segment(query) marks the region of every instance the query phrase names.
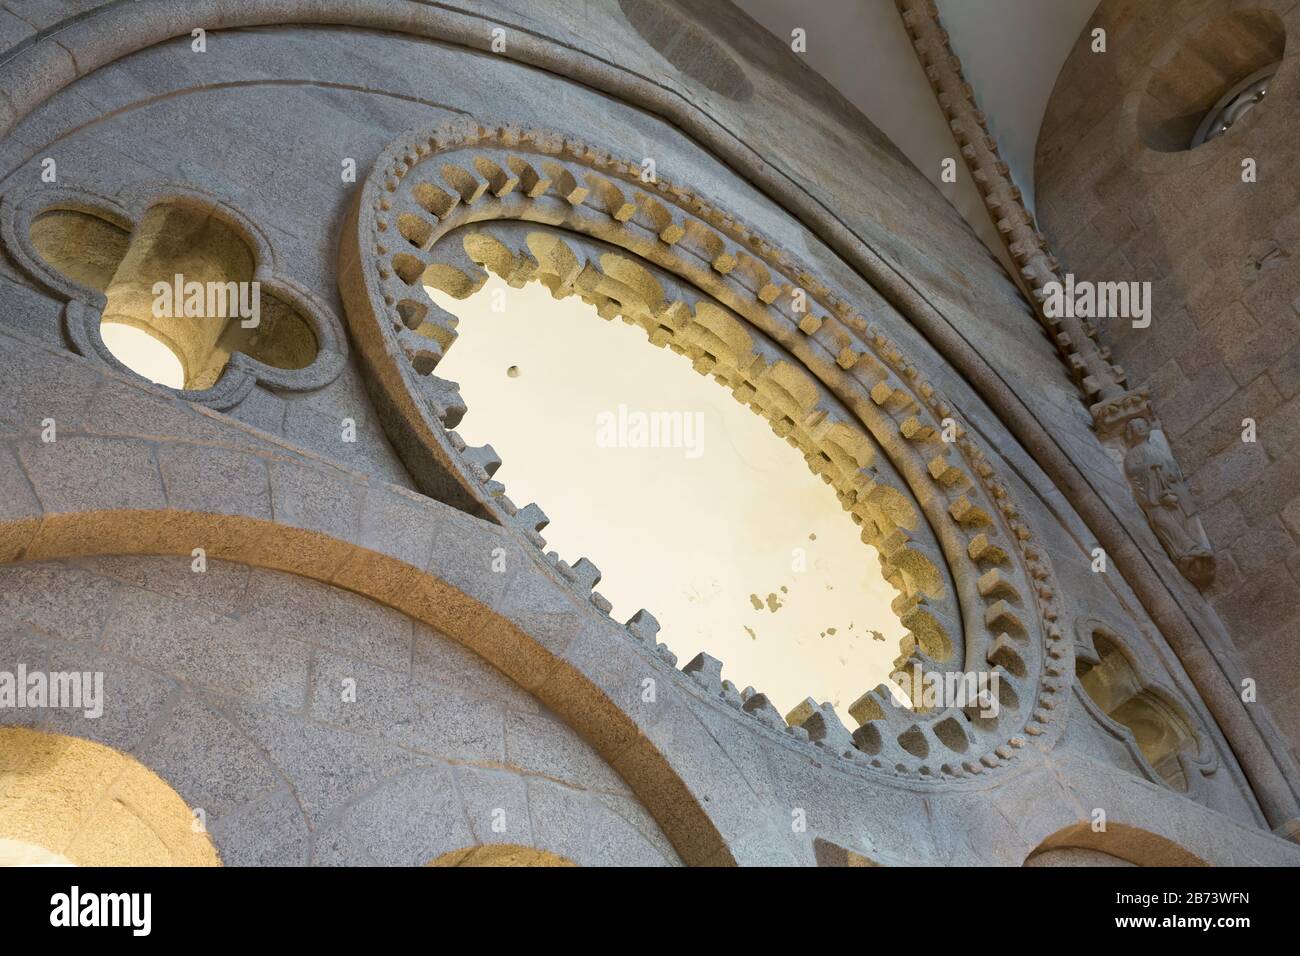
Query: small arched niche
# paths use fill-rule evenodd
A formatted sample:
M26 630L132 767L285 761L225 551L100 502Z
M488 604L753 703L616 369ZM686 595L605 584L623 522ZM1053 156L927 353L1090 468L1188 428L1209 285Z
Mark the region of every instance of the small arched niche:
M0 728L0 865L54 864L92 866L220 866L217 851L183 799L162 778L137 761L108 746L78 738L17 727Z
M1199 752L1199 742L1191 722L1183 709L1157 689L1146 685L1128 656L1115 641L1102 632L1096 630L1091 637L1097 660L1090 661L1082 657L1077 662L1078 680L1083 689L1106 716L1129 730L1144 758L1169 786L1181 792L1188 790L1189 784L1181 755Z
M187 198L173 198L150 204L136 225L115 221L85 208L52 207L32 217L29 233L32 246L47 265L75 284L104 296L100 332L106 348L125 367L156 383L192 392L213 388L235 352L242 353L271 368L292 371L312 365L320 346L311 323L292 305L264 287L259 278L257 256L240 229L212 206Z

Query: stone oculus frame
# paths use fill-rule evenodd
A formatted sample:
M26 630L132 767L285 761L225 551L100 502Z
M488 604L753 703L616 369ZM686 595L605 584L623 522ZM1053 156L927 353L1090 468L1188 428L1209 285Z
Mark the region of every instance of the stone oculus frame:
M244 246L252 265L251 280L259 284L263 303L269 298L299 321L314 339L311 358L299 367L270 365L234 347L209 386L178 391L184 399L221 411L239 404L257 384L290 391L316 390L332 382L345 366L347 346L341 323L328 306L280 271L274 247L264 232L234 207L189 186L165 182L139 184L113 198L85 188L51 186L26 196L5 195L0 202L0 236L13 260L27 275L65 300L63 330L74 351L131 375L139 375L122 363L105 345L100 330L109 301L105 288L96 288L74 278L44 255L33 235L33 225L51 213L68 212L92 218L125 235L122 262L130 255L130 248L147 216L166 207L194 210ZM171 275L154 277L171 282Z
M437 307L422 290L426 282L464 298L486 281L485 265L515 284L540 280L557 295L578 294L607 316L620 315L645 328L652 343L679 351L765 416L837 490L842 503L880 552L883 574L900 592L893 607L909 630L899 665L929 671L998 671L1004 688L999 715L991 719L957 708L925 712L895 707L884 685L867 691L849 709L862 726L850 735L829 706L808 699L783 719L763 694L721 679L721 663L701 653L677 675L753 722L754 731L808 742L869 772L922 780L969 780L1008 764L1030 743L1049 750L1059 731L1073 672L1072 641L1061 633L1054 572L993 465L919 366L825 282L764 237L683 187L641 181L639 165L555 132L460 120L403 135L380 156L364 184L341 243L340 282L352 335L389 434L420 487L428 494L495 521L524 542L542 571L576 591L592 614L608 614L608 602L592 590L600 572L584 558L572 566L541 550L545 516L535 504L519 509L490 477L499 462L490 447L470 448L451 429L464 411L454 384L430 374L455 337L455 318ZM642 610L625 627L671 665L676 657L655 642L658 624ZM657 279L664 273L697 292L694 310ZM887 469L871 467L876 447L889 459ZM955 426L956 442L941 439L945 419Z

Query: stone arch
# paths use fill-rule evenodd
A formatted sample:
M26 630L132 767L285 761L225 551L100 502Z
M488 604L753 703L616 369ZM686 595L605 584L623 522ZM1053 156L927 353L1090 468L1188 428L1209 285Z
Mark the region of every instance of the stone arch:
M553 853L513 844L487 844L448 852L428 862L425 866L434 867L571 867L579 865L571 860Z
M0 858L13 862L64 862L88 866L218 866L222 863L206 831L196 827L189 806L161 777L131 757L105 745L83 739L19 727L0 727Z
M1076 669L1079 699L1090 715L1123 741L1138 768L1149 779L1177 791L1195 794L1201 793L1201 777L1213 774L1219 765L1212 746L1184 701L1161 681L1151 678L1130 647L1112 628L1093 618L1080 621L1076 628Z
M42 675L53 689L94 674L92 709L86 712L49 691L40 710L30 695L9 714L37 729L57 729L77 743L120 749L175 786L228 865L420 865L439 854L500 840L587 864L620 860L653 866L679 863L667 839L618 775L576 732L484 660L438 631L356 593L296 575L211 559L197 576L189 556L105 556L0 566L0 706L14 704L9 681ZM61 820L76 814L58 806L52 812ZM62 783L41 780L42 793Z
M510 56L528 64L563 73L661 115L699 141L814 227L826 242L879 288L966 376L1026 447L1034 447L1036 457L1058 486L1069 489L1072 503L1123 569L1151 614L1167 622L1180 649L1196 638L1193 623L1165 583L1148 569L1139 550L1052 435L1015 399L1002 394L994 369L943 318L943 313L912 285L906 272L878 254L817 197L791 187L787 176L746 142L712 120L676 90L642 82L643 78L568 46L557 52L554 45L525 31L511 32ZM488 34L472 16L427 5L397 8L386 0L311 0L288 9L232 8L213 0L161 0L145 14L131 5L108 3L57 25L59 44L49 37L53 28L21 45L0 68L15 93L0 110L0 129L8 130L41 103L82 76L143 48L188 34L197 16L212 30L266 24L340 24L402 32L484 49ZM1224 705L1232 688L1215 688L1216 717L1248 736L1243 717ZM1250 762L1251 779L1265 779L1271 795L1282 787L1273 763Z
M1205 861L1175 841L1147 830L1108 819L1105 832L1095 832L1089 822L1079 822L1056 831L1045 839L1027 855L1022 865L1028 866L1077 865L1121 865L1125 863L1138 866L1208 866ZM1109 858L1109 862L1103 863L1103 858Z
M19 451L25 465L0 455L5 488L32 481L26 514L0 520L0 559L30 561L117 554L189 554L200 540L208 555L288 572L347 589L387 605L464 644L549 707L584 738L629 785L686 862L728 865L736 862L714 817L719 802L727 806L726 831L765 826L759 804L741 777L718 770L730 764L716 744L698 736L683 741L669 729L674 722L691 721L680 695L661 690L658 727L644 726L633 708L640 695L640 675L658 665L619 629L587 622L567 591L537 571L532 558L487 523L469 520L443 505L395 487L366 481L350 471L280 452L266 459L251 451L176 441L159 450L159 472L129 491L96 482L93 462L111 445L114 458L153 459L152 441L82 437L61 433L59 442ZM495 548L502 548L513 576L486 573ZM192 416L198 411L156 402L156 413ZM466 555L482 555L482 572L463 565ZM93 502L73 488L89 479ZM698 766L700 777L692 782L682 769ZM127 485L141 476L121 475Z

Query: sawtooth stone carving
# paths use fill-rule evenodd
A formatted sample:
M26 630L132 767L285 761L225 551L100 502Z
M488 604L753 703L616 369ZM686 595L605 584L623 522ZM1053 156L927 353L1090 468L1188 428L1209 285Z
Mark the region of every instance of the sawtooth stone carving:
M1162 429L1141 417L1130 419L1125 428L1125 439L1128 449L1124 458L1124 469L1138 502L1160 542L1186 578L1199 586L1207 586L1213 578L1214 564L1213 553L1201 521L1197 516L1184 475L1173 455Z
M537 505L517 506L491 477L500 463L490 446L470 449L452 429L466 410L455 385L434 375L441 356L454 344L456 320L428 298L426 284L463 298L482 286L489 269L515 285L539 280L557 296L577 294L607 318L618 315L643 327L651 344L677 351L767 418L839 492L841 503L881 555L883 574L900 591L893 608L910 631L897 666L907 671L996 671L1000 678L999 714L991 719L974 708L928 712L897 707L884 685L866 691L849 709L861 725L850 735L829 707L810 700L782 720L752 687L741 693L721 675L722 664L704 654L675 673L763 734L783 731L790 746L812 746L873 772L920 779L967 779L1010 763L1030 741L1049 749L1061 725L1057 702L1073 681L1070 641L1063 639L1051 566L994 466L924 371L826 282L770 240L696 194L666 179L643 183L639 164L559 133L462 119L402 136L380 156L361 191L341 249L340 281L351 332L392 440L424 492L503 525L530 543L538 564L576 589L600 615L610 606L593 588L601 574L586 557L571 565L544 549L545 515ZM648 643L662 664L675 663L645 611L628 623L629 638ZM956 442L945 442L940 435L945 418L955 424Z

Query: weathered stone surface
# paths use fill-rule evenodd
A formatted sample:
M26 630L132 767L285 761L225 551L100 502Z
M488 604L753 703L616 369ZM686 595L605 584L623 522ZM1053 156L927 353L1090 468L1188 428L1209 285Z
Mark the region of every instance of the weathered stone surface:
M119 581L176 598L184 603L200 606L219 614L232 616L244 613L251 569L246 565L209 558L202 563L202 571L196 570L196 560L169 556L140 555L85 558L78 562L79 567L109 581Z
M452 769L445 767L427 767L389 781L353 806L343 819L369 855L383 866L420 866L431 862L441 855L475 843L454 786Z
M165 769L168 779L193 807L203 809L209 821L214 821L235 809L258 801L282 787L282 779L274 765L252 739L210 702L187 695L178 699L170 710L159 718L155 730L137 751L137 756L148 766Z
M314 659L311 715L322 722L381 737L411 750L445 757L500 764L505 756L503 709L498 702L476 696L469 696L430 685L414 683L388 671L356 660L320 653Z
M270 707L291 711L303 708L307 691L309 648L295 640L273 640L250 624L189 607L165 596L126 586L117 593L100 642L106 651L136 660L149 659L156 669L190 683L219 692L243 694Z
M0 448L0 517L4 522L5 530L0 538L0 560L11 561L20 557L37 530L43 510L35 495L30 482L20 467L17 459L9 448Z
M177 509L219 513L270 519L272 514L270 484L265 460L254 456L234 454L223 448L170 443L161 446L158 451L159 467L170 507Z
M164 505L164 498L151 446L143 441L123 440L67 435L52 442L39 442L22 446L19 455L28 474L34 477L38 494L48 512L67 513L117 509L161 509ZM113 476L111 480L104 480L105 474Z
M534 846L536 841L533 835L526 779L516 774L470 767L458 767L455 772L457 789L476 842L480 844L511 844L523 846Z
M1122 29L1126 40L1099 58L1081 36L1054 87L1037 148L1037 196L1043 229L1063 262L1083 281L1150 281L1155 312L1149 329L1116 320L1107 331L1117 361L1139 380L1152 380L1152 400L1192 486L1216 549L1232 545L1236 569L1244 555L1298 549L1294 534L1287 541L1255 531L1285 512L1299 468L1293 450L1300 405L1294 405L1296 356L1300 354L1300 316L1295 309L1300 273L1294 266L1299 195L1294 183L1273 174L1297 161L1294 108L1272 95L1286 86L1283 68L1264 102L1219 138L1192 148L1193 133L1208 109L1240 79L1287 56L1297 23L1295 8L1282 4L1274 13L1237 7L1223 0L1206 3L1178 0L1154 10L1135 0L1106 0L1098 6L1093 25L1112 33ZM1245 609L1252 596L1231 578L1209 594L1235 642L1249 644L1260 622ZM1275 662L1247 653L1248 668L1266 684L1281 677ZM1293 586L1271 578L1275 590L1252 598L1272 607L1274 595L1291 594ZM1261 558L1248 576L1265 575L1280 562ZM1242 181L1245 157L1262 171L1254 182ZM1289 721L1284 728L1294 749L1300 725ZM1256 442L1242 441L1247 420L1254 422ZM1232 519L1247 514L1246 528Z
M523 712L535 712L539 705L533 696L525 692L496 669L462 645L427 627L416 624L412 671L416 680L438 684L460 692L485 696L504 703L512 710Z
M586 789L616 793L626 793L625 785L582 740L566 732L561 732L562 725L548 714L524 714L511 712L506 715L506 746L507 762L525 771L546 775Z
M30 670L48 670L49 651L47 641L30 633L24 628L6 620L0 627L0 670L16 676L20 666ZM49 718L50 710L42 708L5 707L0 709L0 725L10 725L34 728L41 728Z
M310 845L308 825L293 793L286 789L281 789L242 807L238 812L225 815L214 822L209 831L220 852L224 864L230 866L301 866L307 864Z
M320 13L324 0L242 6L197 0L112 5L83 0L78 20L56 5L24 3L25 19L52 33L0 62L0 164L6 200L41 195L34 157L57 143L62 184L124 198L165 178L248 217L253 244L275 248L275 273L349 316L333 379L306 388L273 361L219 404L145 385L69 340L63 294L37 290L10 239L0 263L0 563L0 662L102 670L115 705L95 727L56 712L32 715L41 729L130 749L205 818L224 864L416 865L498 844L540 849L579 864L818 864L819 843L879 864L1018 864L1036 851L1173 861L1294 863L1297 851L1268 833L1294 783L1266 732L1211 691L1232 686L1209 638L1176 642L1174 626L1219 638L1213 608L1181 589L1049 342L971 232L878 133L731 9L665 10L664 34L610 2L458 12L430 6L396 24L387 0L355 0L347 30L277 22ZM389 263L347 213L373 185L400 199L428 153L463 162L495 149L546 173L473 171L443 181L457 210L528 200L531 232L567 215L584 290L617 278L596 268L610 245L677 275L661 289L674 310L646 312L704 372L758 376L778 354L784 367L762 389L736 378L737 397L778 408L777 429L825 469L906 594L900 614L945 666L1022 669L1003 729L945 734L921 713L868 713L856 738L816 699L784 720L760 691L738 692L707 652L678 672L650 614L622 626L604 616L591 562L559 567L535 549L542 507L515 508L490 481L493 455L469 450L434 461L446 432L421 391L385 374L383 323L410 317L351 273L347 265ZM1193 287L1143 357L1139 338L1117 337L1117 351L1196 408L1161 410L1174 443L1190 449L1226 569L1211 599L1227 618L1260 630L1259 647L1287 640L1292 490L1287 430L1274 431L1243 459L1217 433L1258 401L1269 421L1291 411L1294 324L1275 319L1294 296L1270 249L1249 247L1256 274L1207 285L1180 273L1164 227L1192 200L1150 204L1124 167L1099 162L1058 177L1087 183L1044 201L1078 244L1081 268L1150 270ZM1159 685L1195 730L1197 764L1185 795L1163 785L1124 737L1122 710L1092 712L1074 688L1073 656L1103 628L1123 647L1137 691ZM727 86L728 67L660 55L699 18L728 38L746 84ZM687 350L686 313L710 298L726 302L743 337L760 329L772 348L748 352L714 330ZM528 27L531 65L461 47L494 22ZM222 56L189 56L188 25L205 15ZM1081 836L1094 804L1118 825L1106 847ZM670 184L644 184L618 162L653 155ZM521 128L435 126L457 114L515 117ZM406 129L430 130L407 157L383 153ZM339 143L358 161L358 183L338 182ZM790 314L792 284L812 292L813 314ZM1107 237L1105 214L1132 205L1129 223ZM958 419L961 441L939 445L940 420ZM849 447L880 443L870 473ZM1104 575L1090 567L1099 539L1112 563ZM0 45L27 34L0 15ZM39 440L44 417L57 419L58 442ZM208 571L190 571L193 547L207 550ZM1238 197L1205 205L1224 221ZM1079 121L1103 122L1084 97Z
M51 673L74 673L82 676L82 707L53 707L43 729L53 733L61 733L96 741L125 752L134 752L147 738L178 689L176 681L87 646L54 641L50 645L47 667ZM98 698L91 707L86 694L93 685Z
M0 613L41 633L67 640L97 643L112 606L112 597L118 586L113 582L68 565L57 563L35 563L0 568Z

